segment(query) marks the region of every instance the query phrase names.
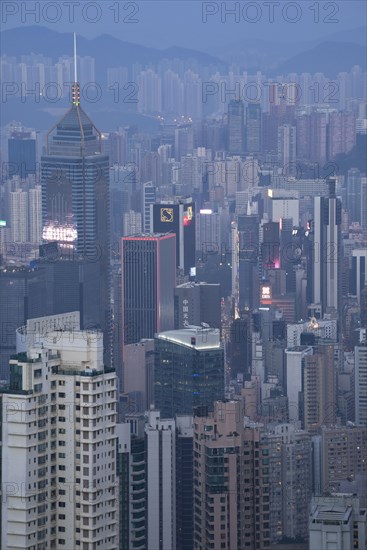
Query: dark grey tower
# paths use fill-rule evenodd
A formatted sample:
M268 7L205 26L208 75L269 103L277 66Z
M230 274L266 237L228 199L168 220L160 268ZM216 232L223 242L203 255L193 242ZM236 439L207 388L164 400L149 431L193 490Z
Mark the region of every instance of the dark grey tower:
M109 364L111 351L110 292L109 198L109 157L102 154L102 135L80 105L80 88L75 70L75 81L72 87L72 104L70 108L57 124L48 132L46 140L46 155L42 157L42 184L43 236L45 241L57 241L62 249L72 249L76 259L86 264L88 273L93 275L88 284L88 294L81 317L82 328L100 328L104 334L105 362ZM76 59L75 47L73 52Z

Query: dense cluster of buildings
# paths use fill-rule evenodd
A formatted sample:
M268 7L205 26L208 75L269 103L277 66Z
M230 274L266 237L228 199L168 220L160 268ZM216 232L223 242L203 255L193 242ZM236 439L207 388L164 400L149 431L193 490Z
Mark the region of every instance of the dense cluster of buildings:
M222 107L225 117L200 120L203 106L196 94L202 87L201 77L189 70L183 74L184 89L201 111L183 123L163 121L158 135L143 134L132 126L102 135L81 106L79 82L72 84L72 106L44 138L16 122L8 127L8 164L0 194L0 411L1 545L8 550L50 548L183 550L292 548L318 550L364 548L367 540L367 246L367 174L353 165L331 175L323 173L324 163L357 150L366 140L366 106L363 100L362 77L356 67L352 76L338 75L349 83L337 109L282 95L278 83L270 87L269 105L230 98ZM148 67L139 73L142 95L139 110L159 113L160 83L170 78L179 90L182 78L169 69L161 76ZM94 64L84 60L85 72Z

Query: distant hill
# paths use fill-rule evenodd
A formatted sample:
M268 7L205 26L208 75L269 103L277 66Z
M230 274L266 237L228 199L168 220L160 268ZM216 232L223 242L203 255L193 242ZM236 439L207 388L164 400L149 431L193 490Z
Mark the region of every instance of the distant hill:
M362 69L366 67L366 51L364 46L350 42L324 42L309 50L299 53L285 61L277 67L277 74L286 74L291 72L295 72L299 73L306 72L312 73L317 72L322 72L327 76L333 78L340 72L346 71L347 72L355 65L360 65Z
M184 48L174 47L163 50L142 46L138 44L123 41L109 35L104 34L92 39L87 39L81 36L78 37L78 54L82 56L88 55L95 58L97 70L120 66L130 66L136 63L144 64L155 63L164 58L169 59L177 58L183 60L193 60L202 65L208 66L212 64L225 66L224 62L219 59L206 53ZM45 27L35 26L29 26L3 31L0 34L3 54L19 56L31 53L40 54L51 57L54 62L62 55L72 55L73 44L72 33L59 33Z

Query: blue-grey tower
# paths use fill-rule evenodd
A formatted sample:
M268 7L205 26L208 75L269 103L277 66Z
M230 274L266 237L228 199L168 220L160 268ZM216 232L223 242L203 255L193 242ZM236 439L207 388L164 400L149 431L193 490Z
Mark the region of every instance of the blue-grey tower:
M82 265L80 278L85 292L81 314L82 328L99 328L103 331L106 359L110 354L110 254L109 231L109 157L102 154L102 135L80 105L80 86L77 80L76 61L76 41L74 33L74 82L72 86L72 104L60 121L55 124L47 134L46 143L46 155L42 157L42 198L43 220L43 238L45 242L57 241L65 257L65 251Z

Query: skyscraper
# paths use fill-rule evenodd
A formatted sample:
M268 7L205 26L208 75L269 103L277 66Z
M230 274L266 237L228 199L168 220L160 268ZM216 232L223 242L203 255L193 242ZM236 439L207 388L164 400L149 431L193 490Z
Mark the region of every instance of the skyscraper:
M321 305L322 314L332 312L339 313L341 310L341 211L342 207L340 199L336 197L335 190L336 182L335 178L330 178L328 182L329 184L329 197L323 197L318 196L314 198L313 247L312 263L313 269L313 303Z
M91 289L90 300L96 303L95 315L88 324L101 328L104 334L104 346L105 362L110 364L110 340L111 336L110 309L110 264L109 221L109 158L102 154L102 135L80 105L80 90L75 67L74 83L72 87L72 104L70 108L57 124L48 133L46 139L46 155L42 157L42 184L43 238L47 241L57 241L67 247L73 247L77 255L93 270L98 292L95 287Z
M195 204L190 197L182 199L178 199L174 201L150 205L150 231L156 233L172 233L176 235L176 264L177 268L184 270L185 274L189 274L191 268L195 266L195 233L196 220L195 211Z
M244 142L245 138L244 113L244 105L243 101L239 100L231 100L228 105L228 153L233 154L239 155L245 153L245 146Z
M174 289L176 282L176 268L175 264L176 238L175 234L143 234L139 236L127 237L122 238L122 322L123 344L137 343L143 338L153 338L156 332L172 329L174 325Z
M224 398L224 350L221 343L219 330L199 327L189 327L189 328L158 333L155 338L155 405L161 412L163 418L170 418L178 414L192 414L194 408L198 406L206 406L212 410L213 401Z
M35 133L21 128L12 132L8 141L8 149L9 171L10 175L18 175L24 180L28 175L36 173L36 144Z
M261 149L261 105L257 103L251 103L247 106L246 113L246 151L249 153L259 153Z
M184 328L185 324L200 326L204 322L213 328L221 328L221 297L220 293L221 289L219 284L215 284L188 282L176 287L174 292L175 296L175 329L179 329Z

